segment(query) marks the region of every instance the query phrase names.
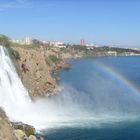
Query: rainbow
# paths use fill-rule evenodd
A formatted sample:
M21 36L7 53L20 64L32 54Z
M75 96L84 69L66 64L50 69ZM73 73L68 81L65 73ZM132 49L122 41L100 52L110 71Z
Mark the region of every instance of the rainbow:
M120 81L126 86L135 94L137 94L140 98L140 88L138 87L133 83L129 80L123 75L118 71L109 65L103 63L98 61L95 61L95 64L99 67L104 71L108 73L113 77L114 77L118 80Z

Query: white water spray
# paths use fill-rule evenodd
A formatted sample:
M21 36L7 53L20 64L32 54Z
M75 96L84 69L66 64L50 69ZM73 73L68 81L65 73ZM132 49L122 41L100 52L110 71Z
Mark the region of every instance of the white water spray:
M0 105L5 111L11 121L14 121L26 123L32 125L37 129L43 129L55 126L59 126L59 127L64 125L69 126L87 125L87 123L94 126L103 122L111 122L123 120L130 119L130 115L120 115L119 112L118 108L116 106L112 109L116 109L113 114L113 111L106 110L103 104L99 105L99 100L100 98L96 99L99 95L97 95L93 97L86 95L86 93L80 93L72 88L68 86L65 86L65 88L64 92L60 93L61 94L54 97L39 100L35 102L32 102L29 96L27 91L24 87L22 83L17 74L13 64L8 55L7 51L4 47L0 46ZM110 98L107 94L107 96L106 97L105 95L100 97L106 99L103 97ZM107 104L106 108L110 107ZM95 99L95 104L93 99ZM111 99L106 101L111 101ZM88 109L88 105L89 107L91 109Z
M20 79L19 79L14 67L14 66L11 61L8 55L8 53L6 49L4 47L0 46L0 106L5 109L8 115L10 116L11 112L10 114L11 109L13 111L12 115L14 113L16 108L18 107L19 108L25 106L26 106L26 104L31 102L30 97L29 98L28 93L22 84Z
M20 122L21 120L24 124L25 123L32 125L36 128L39 129L46 128L48 122L54 119L51 113L51 117L49 117L49 115L51 111L48 107L44 106L45 105L45 101L42 100L37 102L32 102L29 96L27 91L24 87L16 72L15 68L10 58L6 49L2 46L0 46L0 107L2 107L3 108L10 119L11 121L15 121Z

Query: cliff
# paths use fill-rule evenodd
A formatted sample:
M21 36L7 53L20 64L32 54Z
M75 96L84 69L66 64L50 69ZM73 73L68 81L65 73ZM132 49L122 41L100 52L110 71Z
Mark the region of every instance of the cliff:
M57 79L54 75L55 72L62 69L66 68L70 67L69 66L66 62L67 59L74 58L93 56L103 56L130 55L140 55L140 51L136 51L128 49L112 48L102 47L104 48L95 48L91 50L78 48L69 48L63 49L47 46L42 46L34 47L18 45L12 45L12 46L8 48L10 54L16 67L18 73L24 85L27 89L29 93L32 98L43 96L48 96L54 93L55 93L55 91L59 89L58 85L57 84ZM0 112L0 139L14 140L23 138L30 139L35 138L34 133L35 135L35 129L30 126L20 123L15 124L10 122L3 111L1 109ZM28 132L32 132L30 133L28 135ZM26 132L24 131L27 130Z
M44 48L31 49L19 47L14 47L13 49L17 51L19 53L20 59L17 60L16 63L17 70L25 87L28 89L29 94L33 97L40 95L43 95L47 93L52 91L56 86L56 79L51 76L51 72L52 66L47 65L46 60L45 62L46 56L44 49Z
M71 58L72 56L69 52L65 52L65 53L58 48L51 48L42 46L30 48L31 47L27 47L17 46L18 47L12 46L12 48L10 48L10 54L11 54L18 73L24 85L28 91L31 97L49 96L50 94L55 93L56 90L59 90L59 88L56 82L58 80L57 79L54 75L55 71L57 71L64 68L68 68L68 64L64 62L67 58Z
M17 70L17 71L24 85L27 89L31 97L46 96L48 96L55 93L55 91L59 89L58 85L57 84L57 79L53 74L57 71L69 67L67 63L66 62L67 59L74 58L86 57L107 56L125 56L140 55L140 51L130 49L120 48L103 47L88 49L86 47L82 46L76 46L65 48L58 48L50 46L44 45L37 45L39 46L34 45L30 46L24 45L17 45L13 44L11 50L12 48L12 52L9 52L14 56L14 60Z
M5 114L0 107L0 140L16 140L16 138L14 132L14 127L13 129L12 125Z
M4 111L0 108L0 140L41 140L39 139L44 140L44 138L42 136L34 134L36 133L35 129L31 126L26 124L23 124L19 122L20 123L14 123L10 122Z

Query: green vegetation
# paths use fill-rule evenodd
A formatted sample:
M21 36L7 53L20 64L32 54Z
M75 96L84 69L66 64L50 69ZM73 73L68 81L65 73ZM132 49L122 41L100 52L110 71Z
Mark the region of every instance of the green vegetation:
M85 46L77 45L73 45L72 48L73 48L80 51L86 50L88 48Z
M33 49L40 48L40 45L38 44L32 44L28 45L24 44L23 45L16 43L11 43L11 46L16 47L20 47L28 49Z
M8 49L9 54L11 58L16 60L20 60L20 56L18 52L12 48L10 46Z
M57 57L58 56L52 55L50 55L49 58L50 58L52 62L57 63L61 61L62 61L62 59Z
M52 62L51 61L49 57L45 57L45 60L46 64L50 66Z
M11 42L10 44L10 40L7 36L3 35L0 34L0 45L1 45L7 48L8 51L11 58L14 58L16 60L20 59L20 57L19 53L9 46L13 45L12 44Z
M110 55L109 52L116 52L116 55L120 56L132 54L130 53L139 54L140 54L140 50L135 50L130 48L126 48L112 47L106 46L98 47L94 47L94 46L90 48L85 47L87 46L74 45L70 47L72 48L70 49L74 49L72 50L76 52L81 52L85 55L84 56L88 57L99 56L106 56ZM115 54L110 54L113 55Z
M26 132L24 133L28 136L36 134L35 133L35 129L31 127L26 127L24 131Z
M10 42L8 37L4 35L1 35L0 33L0 45L7 47L10 47Z
M70 50L67 48L60 48L61 52L66 53L68 53Z
M46 56L45 60L46 64L50 66L50 65L55 64L56 64L62 61L62 59L54 55L48 55L50 56Z
M0 117L0 130L5 123L5 120L4 122L3 118Z
M21 125L23 124L14 126L16 130L17 129L22 130L24 132L26 132L24 133L28 136L36 134L35 133L35 129L34 128L27 125Z

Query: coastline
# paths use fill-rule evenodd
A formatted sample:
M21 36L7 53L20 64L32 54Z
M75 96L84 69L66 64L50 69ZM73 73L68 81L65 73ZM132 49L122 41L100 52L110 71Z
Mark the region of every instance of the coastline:
M123 53L120 55L116 55L116 53L110 53L112 54L104 53L98 53L90 55L84 51L72 51L74 52L69 51L65 53L65 52L61 51L61 49L55 48L49 50L41 46L40 48L28 48L16 47L12 47L14 54L12 51L11 55L15 57L12 59L14 64L15 64L17 72L23 83L23 84L29 92L30 97L34 100L34 99L46 96L52 96L58 93L61 89L62 88L58 86L58 82L59 78L57 74L60 71L71 68L68 62L71 59L89 58L98 57L119 56L140 56L140 54L128 53ZM27 137L32 136L36 137L36 133L35 129L27 124L24 124L20 122L16 123L12 123L8 120L7 124L9 124L10 130L9 128L10 133L14 135L14 136L10 136L15 140L15 135L19 135L19 133ZM32 131L31 132L29 136L28 131ZM15 54L18 54L18 57L15 56ZM1 110L2 114L4 114L5 113ZM9 119L5 115L4 119L5 118ZM42 135L41 138L43 139Z
M57 82L60 78L57 75L58 72L70 68L68 61L71 59L89 58L104 57L115 56L113 57L124 56L140 56L140 51L133 50L129 49L119 48L110 48L106 47L100 48L95 48L91 50L87 49L79 50L81 49L75 48L77 49L70 48L60 49L62 48L44 46L36 47L31 47L33 48L28 47L13 45L12 48L18 55L19 59L15 59L15 55L13 61L16 67L17 72L23 83L23 84L29 93L30 96L33 100L39 97L48 96L54 95L61 90Z

